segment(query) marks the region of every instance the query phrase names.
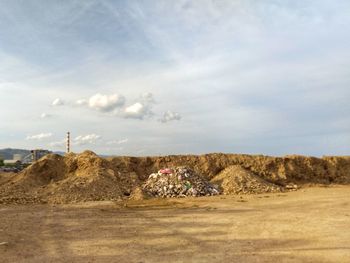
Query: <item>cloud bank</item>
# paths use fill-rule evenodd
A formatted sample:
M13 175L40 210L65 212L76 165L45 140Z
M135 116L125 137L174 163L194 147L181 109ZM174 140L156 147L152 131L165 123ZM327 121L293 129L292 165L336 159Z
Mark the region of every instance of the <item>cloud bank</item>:
M179 113L168 110L169 111L166 111L163 115L163 116L160 120L160 122L164 123L177 120L181 120L181 115Z
M40 140L52 137L53 134L51 133L39 133L41 134L31 135L28 136L27 135L26 140Z
M43 112L40 116L41 119L46 119L51 118L54 116L52 114L44 113Z
M105 112L109 112L114 110L118 107L119 107L123 106L125 102L125 98L123 96L116 94L107 95L103 95L99 93L96 94L89 98L88 102L88 106L92 109L99 111ZM82 103L82 101L78 99L77 103Z
M51 105L54 106L63 106L65 104L63 100L59 98L56 98L52 103Z
M116 144L118 145L127 143L129 141L126 137L126 139L116 140L112 140L107 142L106 144L111 145Z
M101 136L93 133L93 134L84 135L80 135L74 138L73 143L77 145L95 144L97 141L101 139Z

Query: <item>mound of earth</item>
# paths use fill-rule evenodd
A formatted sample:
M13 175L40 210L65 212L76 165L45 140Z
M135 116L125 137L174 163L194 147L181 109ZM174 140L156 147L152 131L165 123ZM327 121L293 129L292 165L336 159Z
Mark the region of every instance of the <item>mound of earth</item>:
M214 194L216 193L208 181L212 179L214 183L220 185L225 193L255 193L281 191L283 189L276 185L285 185L286 189L295 189L294 182L301 186L306 186L314 184L350 184L350 156L337 157L333 156L320 158L294 155L282 157L274 157L258 155L225 154L217 153L201 155L178 155L146 157L134 157L122 156L107 158L102 158L90 151L86 151L81 154L70 154L63 156L51 154L44 157L19 173L0 175L0 203L65 203L102 200L117 200L121 198L143 198L151 192L151 196L192 196ZM171 174L158 174L156 178L148 178L148 175L165 167L181 167L190 167L180 171L175 169ZM182 174L180 181L175 177L176 172ZM132 191L140 186L141 192ZM186 179L186 173L191 175Z
M123 195L123 191L121 185L121 179L118 173L109 167L109 163L92 152L88 151L78 155L70 154L64 157L53 154L47 155L27 168L21 173L17 175L10 181L0 187L0 203L67 203L87 201L108 200L115 200L120 199Z
M198 196L207 196L216 195L220 192L208 181L204 178L195 173L193 170L187 167L178 167L171 169L168 168L160 170L156 173L151 174L146 181L142 186L143 190L150 195L156 197L175 197Z
M279 192L283 191L283 187L268 182L249 171L245 169L238 165L234 165L228 167L221 172L215 177L211 181L211 183L218 185L223 194L257 194L264 193Z
M319 158L315 157L291 155L292 156L278 157L259 155L212 153L201 155L174 155L146 157L134 157L120 156L107 158L114 167L123 173L126 172L135 172L142 181L146 180L149 174L165 167L172 167L185 166L189 167L210 180L216 176L222 170L232 165L239 165L266 180L275 183L283 185L293 181L299 185L308 184L350 184L350 156L334 156Z
M148 199L152 197L152 196L148 194L145 190L138 186L139 187L134 188L130 195L130 200L133 200L138 201Z
M120 184L120 179L113 169L109 168L109 163L104 159L99 157L92 152L87 151L79 155L68 155L65 159L66 172L63 180L56 181L49 185L42 192L49 202L56 203L66 203L87 201L110 200L119 200L123 194Z
M56 181L61 179L65 176L64 165L64 158L59 155L51 154L45 156L38 161L34 163L20 173L16 174L5 183L1 185L0 190L0 203L20 203L18 204L27 203L37 203L44 202L41 197L40 190L43 190L48 185Z

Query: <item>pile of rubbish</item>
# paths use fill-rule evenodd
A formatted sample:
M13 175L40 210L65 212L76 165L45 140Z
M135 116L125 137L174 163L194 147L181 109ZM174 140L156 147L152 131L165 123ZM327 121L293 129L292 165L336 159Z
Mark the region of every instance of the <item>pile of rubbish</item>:
M259 177L250 171L245 169L239 165L234 165L226 168L222 171L215 177L211 181L214 185L218 185L223 194L256 194L267 193L282 192L284 191L283 187L269 182Z
M149 195L155 197L175 197L198 196L209 196L218 195L219 193L218 189L214 187L211 183L202 177L197 174L191 169L187 167L177 167L172 169L168 168L159 170L157 173L152 173L145 182L142 186L142 190L146 192Z

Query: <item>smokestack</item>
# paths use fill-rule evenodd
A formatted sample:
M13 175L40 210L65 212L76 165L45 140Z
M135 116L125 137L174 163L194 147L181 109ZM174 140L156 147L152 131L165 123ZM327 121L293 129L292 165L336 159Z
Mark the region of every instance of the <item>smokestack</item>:
M70 153L70 132L67 132L66 147L66 153Z

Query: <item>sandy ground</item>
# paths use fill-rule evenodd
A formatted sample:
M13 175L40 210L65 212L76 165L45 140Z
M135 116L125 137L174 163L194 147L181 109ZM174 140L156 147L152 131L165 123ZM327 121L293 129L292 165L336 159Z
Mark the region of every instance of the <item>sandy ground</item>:
M188 199L153 200L123 204L108 202L97 202L78 205L55 205L0 206L0 262L169 262L350 262L350 186L334 186L325 188L309 188L290 193L247 196L242 197L222 196L206 198Z

